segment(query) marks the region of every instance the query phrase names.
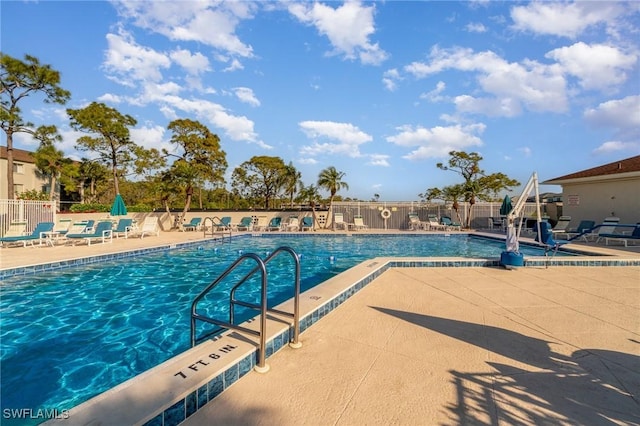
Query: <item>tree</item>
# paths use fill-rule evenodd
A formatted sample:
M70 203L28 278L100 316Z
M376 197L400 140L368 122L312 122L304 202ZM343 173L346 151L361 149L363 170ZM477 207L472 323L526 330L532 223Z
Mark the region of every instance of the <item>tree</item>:
M204 185L207 181L215 186L224 185L224 174L227 168L226 153L221 149L219 137L215 134L211 133L207 127L197 121L186 119L173 120L167 127L172 133L171 142L177 147L174 152L163 151L166 156L175 158L163 180L167 187L171 187L171 183L180 187L184 190L186 196L184 208L177 220L180 224L189 209L195 187Z
M315 208L317 203L317 201L320 197L319 192L317 187L313 185L303 186L299 194L299 198L298 199L300 202L307 203L311 206L312 210L313 224L313 230L315 230L315 224L317 223L316 212Z
M449 193L456 193L456 197L462 195L469 204L465 226L470 228L472 208L475 204L477 199L488 201L494 199L500 191L507 189L511 187L521 185L518 181L510 178L502 173L495 173L488 175L480 168L479 163L483 158L476 152L468 153L461 151L452 151L448 153L451 157L446 165L442 163L437 163L437 167L443 170L448 170L460 174L464 180L460 188L453 187Z
M33 133L32 124L24 121L18 104L24 99L33 94L39 93L44 95L44 103L50 103L65 104L70 97L70 93L60 87L60 73L52 69L50 65L42 65L37 58L26 54L24 62L0 52L0 80L1 88L0 93L1 97L0 126L6 134L7 140L7 179L8 199L14 199L13 156L13 135L20 132Z
M319 173L317 185L320 188L328 190L330 193L329 206L329 210L331 209L334 198L336 194L340 189L344 189L348 190L349 188L348 184L342 180L347 173L337 171L336 167L330 166ZM327 227L327 223L325 223L325 228Z
M64 166L61 177L61 182L65 188L65 192L77 192L80 197L80 203L83 204L96 201L98 192L98 187L103 186L109 173L107 169L100 163L83 158L80 162L71 162ZM89 194L85 193L88 187Z
M41 126L35 131L34 138L40 141L39 148L34 152L35 164L39 171L45 176L49 178L50 189L49 196L49 200L54 201L55 191L57 180L70 160L66 159L63 152L55 147L55 141L60 142L63 138L59 135L55 126Z
M75 149L97 153L99 161L110 167L114 186L115 193L119 194L119 185L118 180L119 174L133 163L137 146L130 138L129 127L138 124L132 116L122 114L115 109L101 103L92 102L89 106L82 109L67 109L67 113L71 119L70 124L73 129L91 134L96 136L85 135L79 138Z
M437 188L431 188L427 190L425 194L419 194L419 196L428 202L438 199L442 200L445 202L451 202L453 210L455 211L458 222L462 222L459 211L459 200L464 197L464 186L461 184L456 184L454 185L446 186L441 189Z
M254 156L250 160L243 163L232 172L232 187L236 193L249 197L264 200L264 209L269 209L271 200L281 191L286 181L287 171L287 167L284 162L280 157L261 156Z
M304 187L303 183L301 179L301 172L299 172L291 162L286 166L284 180L285 192L288 194L289 198L290 207L293 207L293 202L295 194L299 191Z

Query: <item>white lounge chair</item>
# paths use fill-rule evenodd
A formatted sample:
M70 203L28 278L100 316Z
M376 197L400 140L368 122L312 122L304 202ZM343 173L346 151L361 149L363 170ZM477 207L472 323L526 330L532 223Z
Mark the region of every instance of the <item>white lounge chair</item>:
M447 229L446 225L444 225L440 223L435 215L428 215L428 222L429 230L445 230Z
M334 229L341 229L348 230L350 224L344 221L344 214L342 213L335 213L334 216Z
M409 228L412 230L422 230L427 229L428 225L428 223L420 220L418 214L414 213L409 213L408 217L409 219Z
M141 227L132 230L129 235L132 236L137 236L139 235L141 239L146 235L154 235L159 236L160 229L158 223L157 217L150 216L146 217Z
M354 216L354 221L352 226L352 230L353 229L357 231L360 230L364 230L368 229L368 225L365 224L362 216L356 215L358 216Z
M283 224L282 229L286 231L298 231L300 228L299 218L296 216L290 216L285 224Z

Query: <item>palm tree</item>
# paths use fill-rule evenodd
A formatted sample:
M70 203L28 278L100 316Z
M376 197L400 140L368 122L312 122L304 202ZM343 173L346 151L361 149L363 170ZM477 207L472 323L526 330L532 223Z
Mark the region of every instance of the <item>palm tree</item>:
M315 207L316 207L316 202L319 198L319 193L317 187L313 185L303 186L299 193L298 201L303 202L308 202L312 209L313 223L314 229L315 231L315 225L317 222Z
M301 179L301 172L296 169L294 165L290 162L285 168L284 181L285 190L289 197L290 207L293 207L294 202L293 202L295 193L305 187Z
M55 147L55 142L61 142L63 138L59 135L55 126L41 126L34 132L34 138L40 141L40 145L34 154L36 162L36 166L43 175L49 178L49 200L53 202L56 191L57 180L66 165L70 163L70 160L66 159L63 152Z
M344 189L348 190L349 188L348 184L342 180L347 173L337 171L336 167L330 166L319 173L317 184L319 188L325 189L330 192L329 209L331 211L333 201L336 194L340 189ZM327 227L328 223L325 223L325 228Z

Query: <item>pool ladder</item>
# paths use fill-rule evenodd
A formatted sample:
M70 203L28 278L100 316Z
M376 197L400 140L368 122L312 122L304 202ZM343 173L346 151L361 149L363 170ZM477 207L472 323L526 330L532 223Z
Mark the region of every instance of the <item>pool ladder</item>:
M229 239L229 243L231 240L232 232L230 228L227 230L223 230L216 232L217 227L216 224L222 223L222 219L217 216L212 217L205 217L202 224L203 235L205 238L209 236L213 237L217 235L221 237L221 242L224 242L225 235L228 235Z
M216 279L203 290L193 301L191 307L191 347L196 346L196 341L205 338L206 336L196 339L196 321L203 321L218 326L218 327L206 335L210 335L222 329L231 329L259 337L258 358L255 370L262 373L267 372L269 368L265 361L266 357L266 334L267 312L288 317L293 319L293 336L289 343L290 348L298 348L302 346L299 339L300 281L300 258L292 248L283 246L278 248L263 260L257 254L251 253L243 254ZM295 263L294 304L294 309L293 313L275 309L269 309L267 305L267 272L266 265L280 253L289 253L293 258ZM230 305L228 322L212 318L198 313L197 308L198 303L224 279L241 264L250 260L256 261L257 265L236 284L232 287L229 298ZM259 304L251 303L236 299L235 294L238 288L242 285L258 271L261 275L261 295ZM260 322L259 331L254 330L235 324L235 305L237 305L260 311Z

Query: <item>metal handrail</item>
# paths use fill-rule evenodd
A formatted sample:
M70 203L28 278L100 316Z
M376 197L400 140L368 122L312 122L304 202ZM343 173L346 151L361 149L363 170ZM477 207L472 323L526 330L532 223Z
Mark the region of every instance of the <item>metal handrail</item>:
M265 366L266 326L267 300L267 277L265 264L259 256L253 253L247 253L238 258L227 270L203 290L194 300L191 307L191 346L194 347L196 342L195 332L196 324L196 320L207 322L221 327L245 332L255 336L259 336L258 359L256 369L259 371L267 371L269 367ZM260 270L262 274L261 291L261 311L260 332L228 322L218 320L199 314L196 311L198 302L212 289L246 259L252 259L256 261L258 265L255 269Z
M211 231L209 235L213 236L217 233L213 231L217 227L215 220L217 219L218 223L222 223L222 219L217 216L213 216L215 217L205 217L202 224L203 234L204 237L207 237L208 233L207 232L207 222L210 221L211 223ZM230 230L226 233L228 233L230 238L232 234L231 228ZM222 238L223 241L225 232L223 231L221 234Z
M299 341L299 306L300 284L300 266L299 257L291 247L279 247L263 261L257 254L249 253L242 255L215 280L206 287L193 301L191 307L191 348L196 345L196 321L198 320L219 326L212 333L221 329L231 329L251 334L259 337L258 358L256 370L260 372L269 371L265 363L266 353L266 316L267 312L283 315L293 318L294 334L290 346L298 349L301 345ZM273 309L268 309L267 290L267 277L266 264L281 252L287 252L291 254L295 263L294 313ZM258 265L247 274L231 289L230 300L229 321L227 322L201 315L196 311L198 303L214 288L246 259L253 259ZM235 293L237 289L256 273L260 272L262 277L261 288L261 296L260 305L241 301L235 298ZM260 332L234 324L236 304L260 311Z
M290 347L297 348L301 347L299 340L299 319L300 297L300 262L299 257L295 251L290 247L282 246L273 251L271 254L264 259L264 264L267 264L281 252L286 252L290 254L294 260L295 264L294 291L294 312L292 313L275 309L266 309L271 313L286 316L293 319L294 334L292 339L289 343ZM258 305L252 304L235 299L236 290L254 274L258 271L258 266L244 277L231 289L230 296L230 322L234 323L234 305L240 305L248 308L259 309Z

